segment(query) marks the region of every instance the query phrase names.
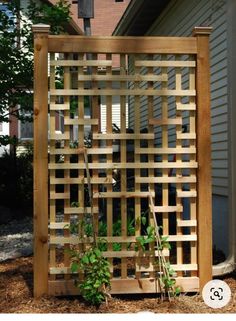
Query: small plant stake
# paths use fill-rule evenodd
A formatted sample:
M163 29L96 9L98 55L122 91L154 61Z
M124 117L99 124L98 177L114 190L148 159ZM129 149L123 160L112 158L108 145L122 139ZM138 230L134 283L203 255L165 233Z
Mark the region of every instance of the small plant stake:
M158 255L159 275L160 275L159 279L160 289L162 297L163 299L163 295L167 292L168 298L171 302L171 298L180 293L180 289L181 288L173 286L175 285L175 280L173 279L174 271L170 266L170 265L166 260L162 250L163 250L164 247L167 247L167 238L165 238L161 237L159 231L159 227L157 223L155 212L155 209L152 197L152 195L149 187L149 204L150 210L153 216L155 233L154 234L156 239Z
M110 294L108 293L108 289L110 286L110 274L109 263L102 255L102 253L98 247L96 234L95 229L93 210L93 199L92 194L91 179L88 164L87 148L82 148L79 152L84 154L84 159L85 163L87 180L88 184L88 191L91 210L90 219L90 224L91 228L90 231L93 236L92 245L89 249L85 249L83 253L79 253L75 250L70 250L71 260L72 260L71 267L71 271L75 273L79 270L84 271L84 278L83 282L76 282L75 284L80 290L81 294L85 300L95 305L100 305L104 300L107 306L108 304L108 298L110 298ZM73 226L70 226L70 229L73 229Z

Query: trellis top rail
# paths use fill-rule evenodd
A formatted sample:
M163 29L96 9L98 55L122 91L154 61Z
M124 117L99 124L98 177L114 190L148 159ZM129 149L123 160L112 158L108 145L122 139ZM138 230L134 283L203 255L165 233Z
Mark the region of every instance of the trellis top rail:
M125 37L118 37L114 36L110 37L90 37L86 36L50 35L49 38L49 52L72 53L84 52L97 53L115 53L119 54L123 53L136 54L140 53L145 54L151 53L154 54L197 54L197 44L196 37Z

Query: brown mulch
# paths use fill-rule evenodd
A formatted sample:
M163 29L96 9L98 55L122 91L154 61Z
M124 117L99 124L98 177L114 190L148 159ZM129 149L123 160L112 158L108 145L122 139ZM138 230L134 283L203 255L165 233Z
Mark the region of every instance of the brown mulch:
M32 265L32 257L26 257L7 261L0 264L0 313L134 313L142 311L149 311L157 313L236 313L236 272L222 279L229 284L232 292L232 298L229 304L225 307L221 309L212 309L206 306L200 295L182 295L170 302L161 302L157 295L132 295L114 296L110 299L108 307L103 303L98 309L86 303L80 296L76 297L51 297L45 296L39 299L34 299L32 293L33 284Z

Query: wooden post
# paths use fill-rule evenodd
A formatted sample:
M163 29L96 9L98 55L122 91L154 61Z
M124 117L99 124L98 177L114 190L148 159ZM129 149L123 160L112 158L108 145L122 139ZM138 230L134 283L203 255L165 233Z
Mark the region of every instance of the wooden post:
M197 38L197 68L196 75L197 97L197 122L196 126L197 134L197 160L198 164L197 187L198 198L197 203L198 235L198 265L200 285L200 292L205 284L212 279L212 199L211 176L211 126L210 103L210 75L209 52L209 36L212 30L212 27L194 27L193 35Z
M48 129L47 131L48 125L48 37L50 26L39 24L32 27L34 35L34 265L34 296L37 297L47 293L48 287Z

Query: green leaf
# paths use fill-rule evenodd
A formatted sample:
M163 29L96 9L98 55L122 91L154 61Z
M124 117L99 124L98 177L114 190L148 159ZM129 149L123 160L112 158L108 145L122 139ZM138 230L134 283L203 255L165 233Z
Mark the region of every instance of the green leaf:
M142 224L145 225L147 221L147 218L144 216L142 216L141 219Z
M102 283L101 282L100 280L96 280L95 284L94 285L95 289L96 288L100 287Z
M89 259L89 260L92 264L96 262L97 260L94 254L91 254L90 258Z
M154 231L154 227L152 226L148 226L147 228L147 232L148 236L152 235Z
M139 236L137 237L136 238L136 242L137 240L140 244L144 244L145 240L143 236Z
M162 242L166 242L168 240L168 236L162 236L161 239Z
M95 247L94 252L97 257L101 257L101 252L97 247L96 249Z
M78 262L74 262L76 261L72 262L71 267L72 274L73 273L78 272L79 266Z
M177 295L181 293L181 288L180 287L176 287L175 290L175 295Z
M82 263L87 264L89 264L89 259L87 255L85 254L81 259Z

